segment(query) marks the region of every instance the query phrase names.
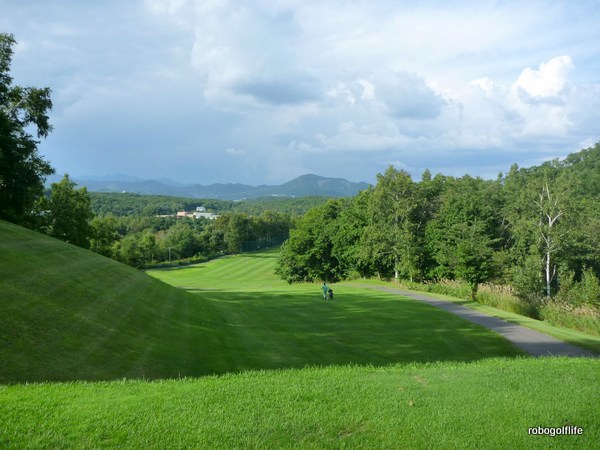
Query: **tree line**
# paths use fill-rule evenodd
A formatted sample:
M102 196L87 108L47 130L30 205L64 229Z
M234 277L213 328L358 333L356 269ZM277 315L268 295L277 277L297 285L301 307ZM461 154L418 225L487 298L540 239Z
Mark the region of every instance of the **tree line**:
M232 212L238 212L253 215L257 215L270 210L296 216L302 215L310 209L327 201L326 197L313 196L296 198L282 197L264 197L237 201L213 199L195 199L157 195L146 195L131 193L118 193L90 192L91 207L94 214L101 217L108 214L119 216L149 216L174 214L178 211L188 211L193 210L199 205L217 213Z
M85 187L77 189L75 183L66 174L60 182L52 184L51 188L35 202L28 223L29 227L72 244L85 248L135 267L192 259L201 260L224 254L240 253L250 245L253 249L268 248L279 245L287 238L292 221L291 215L272 211L264 211L257 216L238 212L226 212L214 220L170 217L160 217L153 215L137 215L117 216L111 213L99 217L94 214L90 195Z
M554 160L535 167L523 168L513 165L506 174L500 174L496 180L486 180L465 175L459 178L424 172L420 181L414 181L407 172L390 167L377 177L377 184L353 198L332 200L309 211L291 230L289 240L282 246L276 271L280 277L289 282L318 281L336 281L357 277L370 277L427 282L458 279L468 283L474 300L482 282L491 282L511 286L520 298L532 303L572 291L570 299L600 307L600 173L600 143L592 147L570 155L564 160ZM577 296L578 291L588 293Z
M279 245L287 238L291 222L290 216L282 213L267 211L257 216L251 216L245 213L230 212L220 215L216 220L186 218L182 219L132 216L118 217L111 215L94 218L90 223L92 231L90 242L90 249L96 252L133 266L140 267L166 262L171 263L184 260L202 260L225 254L235 254L245 250L245 246L252 242L254 249L265 249Z

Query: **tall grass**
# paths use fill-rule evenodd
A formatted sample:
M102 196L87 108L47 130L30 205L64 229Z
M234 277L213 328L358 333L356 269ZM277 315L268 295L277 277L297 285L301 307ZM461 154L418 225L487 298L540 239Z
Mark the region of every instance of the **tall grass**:
M509 286L498 285L487 283L479 284L477 299L479 303L514 313L537 319L539 316L536 304L527 302L519 298L514 294L514 290ZM454 280L449 280L445 279L437 282L418 283L403 281L399 283L408 289L424 291L434 293L447 295L467 300L470 300L471 291L469 287L466 283Z
M481 304L524 316L545 321L551 324L565 327L597 336L600 336L600 310L592 305L586 304L573 304L569 299L562 296L549 300L535 299L528 301L518 297L511 286L484 283L479 285L477 296L477 301ZM470 289L466 283L454 280L442 280L435 282L417 283L403 280L398 283L407 289L441 294L463 299L470 300Z
M551 301L543 303L540 309L540 313L541 319L554 325L562 326L598 336L600 336L600 310L588 305L578 305L578 306L563 302Z

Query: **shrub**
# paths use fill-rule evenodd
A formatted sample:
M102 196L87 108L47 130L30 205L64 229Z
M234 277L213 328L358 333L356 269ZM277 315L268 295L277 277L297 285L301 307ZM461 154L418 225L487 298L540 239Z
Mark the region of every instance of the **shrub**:
M592 270L588 268L584 270L581 282L576 286L580 297L580 303L594 307L600 307L600 282Z
M561 287L555 299L561 303L577 306L587 305L596 308L600 307L600 282L592 270L588 268L583 271L581 281L574 282L574 272L566 271L563 275L561 281Z
M510 286L487 283L479 284L477 299L479 303L507 311L537 319L539 318L539 301L525 300L520 298L515 295L515 290ZM447 295L468 300L470 300L471 289L466 283L454 280L443 279L437 282L422 283L416 283L403 280L401 284L406 288L416 290Z
M518 297L514 288L509 285L500 285L485 283L480 286L479 290L478 301L483 304L507 311L522 315L536 319L540 319L539 310L541 299L539 296L531 295L526 298Z
M533 305L538 304L542 297L544 290L544 283L541 274L541 266L539 258L532 255L525 260L522 265L513 267L511 274L511 285L514 287L513 292L515 296L524 301Z

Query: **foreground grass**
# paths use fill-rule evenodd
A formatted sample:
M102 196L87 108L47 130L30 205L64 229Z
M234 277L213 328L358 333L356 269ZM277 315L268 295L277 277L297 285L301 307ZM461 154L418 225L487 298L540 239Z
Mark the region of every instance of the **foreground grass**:
M469 363L410 364L381 367L336 367L247 373L195 379L147 382L139 381L21 385L0 387L0 446L10 448L33 447L62 448L84 447L169 448L502 448L594 448L600 440L600 394L597 388L600 381L600 361L580 359L496 359ZM529 436L527 430L533 426L558 427L565 425L578 426L585 430L582 436Z

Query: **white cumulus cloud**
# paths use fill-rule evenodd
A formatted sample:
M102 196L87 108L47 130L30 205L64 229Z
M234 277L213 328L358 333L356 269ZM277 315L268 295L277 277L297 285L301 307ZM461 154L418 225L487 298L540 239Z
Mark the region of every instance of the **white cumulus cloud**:
M523 101L529 102L542 101L554 102L560 100L568 86L567 79L568 75L574 68L571 58L567 54L553 58L547 62L541 63L538 70L527 68L523 70L516 81L512 86L512 90L517 92Z

